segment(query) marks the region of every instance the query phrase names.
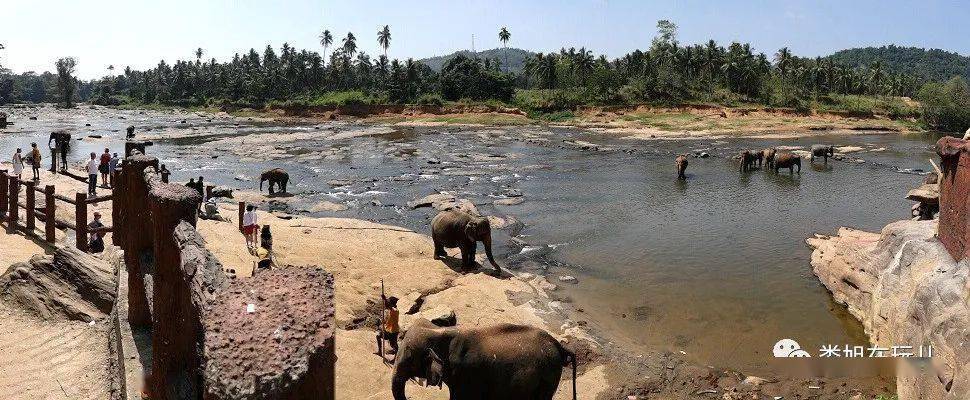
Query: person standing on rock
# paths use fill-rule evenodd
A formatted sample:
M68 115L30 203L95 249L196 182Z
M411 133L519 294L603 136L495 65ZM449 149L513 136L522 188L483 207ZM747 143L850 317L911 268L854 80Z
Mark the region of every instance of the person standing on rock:
M91 197L96 195L97 180L99 171L99 162L97 159L97 155L95 152L91 152L90 155L90 160L89 160L86 168L88 175L88 193Z
M101 179L102 187L108 188L109 181L108 178L110 170L109 163L110 165L111 155L109 149L105 148L103 153L101 154L98 169L101 174Z
M247 248L253 253L256 249L258 227L258 219L257 214L253 205L248 205L243 215L243 219L242 223L243 227L243 233L246 240Z
M94 212L94 220L88 224L88 231L91 232L89 236L89 243L88 248L91 253L99 253L103 252L105 248L103 239L106 234L98 229L105 227L101 220L101 216L100 212Z
M42 157L36 143L31 143L32 149L30 156L31 163L33 176L33 181L39 181L39 171Z
M20 180L21 178L22 171L24 167L24 163L21 152L21 148L17 148L12 158L13 174L15 176Z
M384 359L383 342L385 339L390 345L389 354L396 354L398 350L398 343L397 341L400 329L399 324L399 311L397 307L398 300L395 296L387 297L383 293L381 296L384 309L386 312L386 318L377 335L378 353Z
M113 190L114 178L117 171L117 167L120 162L120 159L116 151L111 158L109 162L109 173L108 175L110 179L109 185Z

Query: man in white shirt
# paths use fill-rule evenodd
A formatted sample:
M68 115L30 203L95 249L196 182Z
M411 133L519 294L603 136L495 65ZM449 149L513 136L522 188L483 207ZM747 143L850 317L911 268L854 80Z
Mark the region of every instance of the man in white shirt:
M99 162L96 153L91 152L89 161L86 168L88 175L88 193L91 197L96 195L97 178L99 171Z

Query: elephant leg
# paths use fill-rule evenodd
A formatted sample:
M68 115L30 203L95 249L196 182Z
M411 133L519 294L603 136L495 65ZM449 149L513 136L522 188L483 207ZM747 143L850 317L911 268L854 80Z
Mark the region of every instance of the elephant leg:
M444 247L436 237L433 237L434 247L434 257L435 259L439 259L443 258L447 256L447 254L444 248Z

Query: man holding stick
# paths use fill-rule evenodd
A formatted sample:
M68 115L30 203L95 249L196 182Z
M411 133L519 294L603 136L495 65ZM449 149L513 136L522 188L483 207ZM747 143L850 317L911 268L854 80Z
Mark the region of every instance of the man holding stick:
M378 353L383 359L385 353L383 347L384 339L388 342L391 348L388 354L396 354L398 350L398 345L397 340L400 329L399 324L399 311L397 307L398 298L393 296L385 297L382 280L382 290L381 297L383 306L382 311L382 322L377 335Z

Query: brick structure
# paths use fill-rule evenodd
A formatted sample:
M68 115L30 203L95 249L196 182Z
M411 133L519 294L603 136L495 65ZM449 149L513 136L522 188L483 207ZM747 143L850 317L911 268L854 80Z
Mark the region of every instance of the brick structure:
M206 363L204 373L207 400L224 399L309 399L334 400L335 363L333 280L332 275L314 266L299 266L261 272L253 278L232 281L228 289L221 293L204 320Z
M940 205L938 237L955 261L960 261L970 254L970 142L953 137L943 137L937 143L937 152L941 158L941 165L943 176L940 182Z

